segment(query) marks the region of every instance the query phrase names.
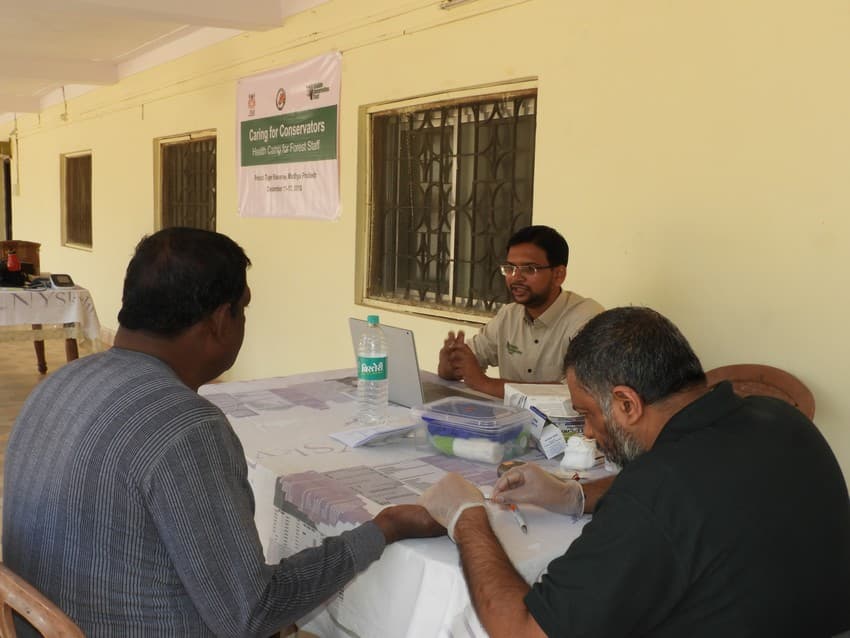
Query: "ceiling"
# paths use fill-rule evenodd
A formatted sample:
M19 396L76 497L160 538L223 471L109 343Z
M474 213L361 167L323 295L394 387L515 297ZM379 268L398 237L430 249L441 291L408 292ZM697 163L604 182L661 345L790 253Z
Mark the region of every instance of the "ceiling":
M327 1L325 0L129 0L0 0L0 119L8 119L15 113L36 113L47 107L97 86L111 84L128 75L234 36L242 31L267 30L281 26L287 17Z

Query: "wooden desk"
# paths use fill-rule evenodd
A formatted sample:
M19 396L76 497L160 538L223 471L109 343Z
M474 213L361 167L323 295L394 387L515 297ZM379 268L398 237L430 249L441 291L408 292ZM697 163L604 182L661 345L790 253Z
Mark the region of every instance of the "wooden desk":
M88 290L80 287L35 290L14 288L0 288L0 341L33 341L39 372L44 374L47 370L44 352L44 338L65 338L66 359L70 361L78 357L78 339L87 339L96 344L99 337L100 326L93 300Z

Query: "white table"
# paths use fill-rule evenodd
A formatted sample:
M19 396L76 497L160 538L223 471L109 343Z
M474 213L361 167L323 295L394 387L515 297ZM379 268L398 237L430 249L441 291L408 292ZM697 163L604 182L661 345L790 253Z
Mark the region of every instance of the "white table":
M33 341L38 361L39 372L45 373L47 369L44 357L44 338L64 338L66 342L66 357L68 361L78 357L77 339L88 339L94 344L98 343L100 327L93 299L88 290L77 286L65 288L31 289L11 288L0 288L0 342L17 341Z
M392 441L381 446L350 448L327 436L349 427L355 427L352 370L337 371L203 386L199 391L225 411L244 446L256 502L256 524L270 564L305 547L317 545L324 536L336 534L369 519L385 505L415 501L419 493L449 470L459 471L480 486L492 485L497 480L495 466L446 457L415 438ZM455 545L445 538L402 541L388 547L381 559L356 578L340 595L300 621L299 625L325 638L375 637L414 638L485 636L471 605ZM538 579L552 559L564 552L590 517L575 520L529 506L523 508L529 531L524 536L510 513L491 505L490 513L493 527L518 571L531 583ZM408 409L390 405L390 419L397 422L411 421Z

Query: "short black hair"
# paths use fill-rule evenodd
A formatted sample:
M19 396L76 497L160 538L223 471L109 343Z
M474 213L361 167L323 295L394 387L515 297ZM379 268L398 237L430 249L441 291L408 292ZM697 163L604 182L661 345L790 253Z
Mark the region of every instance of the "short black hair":
M625 385L636 391L645 403L652 404L688 387L705 383L706 378L701 363L684 336L670 320L650 308L640 307L620 307L605 311L591 319L571 341L565 359L565 369L573 369L577 382L601 404L614 386Z
M122 307L118 315L120 325L129 329L149 332L160 336L173 337L210 315L217 308L223 304L231 304L233 313L247 286L246 269L251 263L242 248L227 236L211 231L182 227L170 227L143 238L139 243L126 271L122 299Z
M567 266L569 255L569 245L563 236L552 228L544 225L533 225L521 229L512 235L507 244L507 250L518 244L531 243L541 248L545 251L550 266Z

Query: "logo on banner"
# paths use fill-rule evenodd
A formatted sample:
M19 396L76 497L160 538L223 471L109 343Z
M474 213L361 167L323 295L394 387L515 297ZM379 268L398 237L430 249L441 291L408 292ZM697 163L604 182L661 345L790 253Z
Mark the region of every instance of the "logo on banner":
M323 82L316 82L307 85L306 89L310 100L316 100L320 98L321 94L330 90L330 87L325 86Z
M249 111L249 116L254 116L255 114L256 100L255 93L249 93L247 102Z
M275 100L276 108L280 111L282 111L286 103L286 93L285 89L281 88L277 91Z

